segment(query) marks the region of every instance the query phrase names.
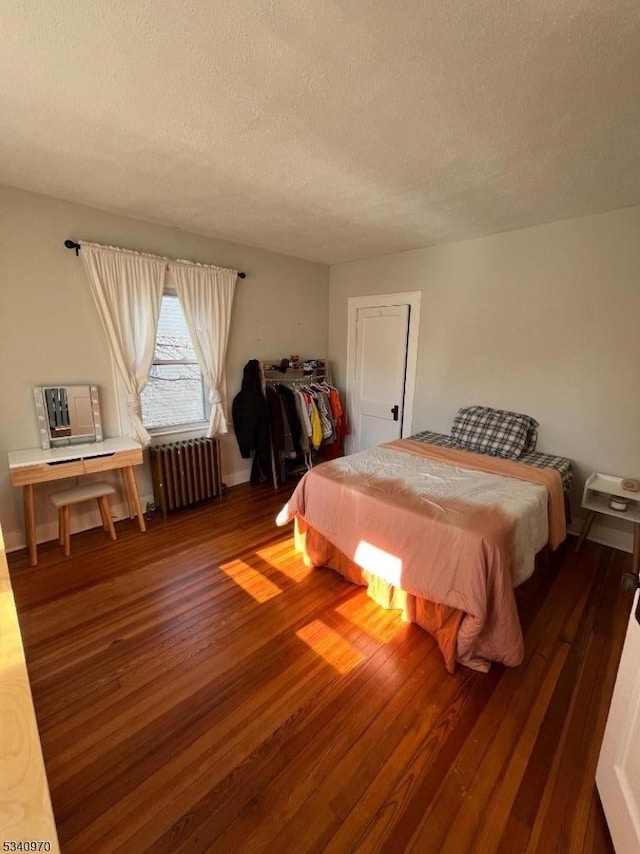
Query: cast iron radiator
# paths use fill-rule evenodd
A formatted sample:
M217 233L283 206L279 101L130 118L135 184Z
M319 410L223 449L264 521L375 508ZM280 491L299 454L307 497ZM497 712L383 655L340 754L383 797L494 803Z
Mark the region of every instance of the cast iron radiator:
M182 508L207 499L222 499L222 486L219 443L216 439L204 438L196 438L149 447L155 505L162 509L164 517L170 511Z

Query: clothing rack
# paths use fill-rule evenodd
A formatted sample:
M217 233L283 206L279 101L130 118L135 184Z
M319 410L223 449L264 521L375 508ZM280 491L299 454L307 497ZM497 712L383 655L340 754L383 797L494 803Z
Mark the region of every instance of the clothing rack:
M299 388L314 383L326 383L332 386L331 372L327 358L315 358L295 362L283 372L281 368L283 360L279 359L265 359L260 361L260 368L263 390L266 394L267 386L283 385L293 389ZM284 454L275 451L271 430L270 447L271 466L274 489L278 489L278 484L286 481L289 475L309 470L313 465L312 451L311 446L304 454L304 464L294 471L287 470Z

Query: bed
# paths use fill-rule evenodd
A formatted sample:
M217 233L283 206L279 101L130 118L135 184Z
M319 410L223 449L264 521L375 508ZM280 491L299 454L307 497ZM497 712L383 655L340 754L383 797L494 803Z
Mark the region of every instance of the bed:
M556 470L560 475L564 492L568 495L571 489L573 478L573 462L565 457L543 453L536 450L530 450L522 453L517 458L519 462L542 468L550 468ZM410 438L418 441L442 447L458 447L452 436L431 431L423 431Z
M305 474L277 519L279 526L295 520L295 543L309 565L331 567L353 583L366 586L369 595L384 608L401 608L404 618L418 624L436 638L448 670L453 673L457 662L479 671L487 671L493 660L514 667L522 661L525 649L513 590L534 572L536 554L546 546L556 549L566 536L565 498L573 468L567 459L542 455L517 460L481 454L456 447L442 434L422 433L317 466Z

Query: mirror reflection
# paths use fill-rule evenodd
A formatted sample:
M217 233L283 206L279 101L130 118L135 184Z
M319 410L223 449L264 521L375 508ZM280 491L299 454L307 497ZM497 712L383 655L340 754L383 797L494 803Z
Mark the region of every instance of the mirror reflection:
M48 386L36 387L35 392L36 409L41 440L42 449L64 445L99 441L103 440L97 390L97 386L85 385L67 385L65 386Z

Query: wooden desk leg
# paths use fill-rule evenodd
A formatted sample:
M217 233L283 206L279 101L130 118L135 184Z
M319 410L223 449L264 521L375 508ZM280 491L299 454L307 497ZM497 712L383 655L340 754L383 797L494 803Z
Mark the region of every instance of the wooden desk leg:
M29 551L30 562L31 566L37 566L37 549L35 519L34 509L33 484L27 484L23 486L23 497L24 519L26 543Z
M124 492L130 519L133 519L135 515L135 511L134 502L131 493L130 482L127 473L130 470L127 468L120 469Z
M597 511L589 510L584 522L576 547L576 552L579 551L590 530L593 523L597 514Z
M146 532L146 527L143 512L138 491L137 484L133 467L130 466L123 469L123 476L126 480L128 484L128 490L135 513L138 519L139 528L141 532Z
M632 564L632 571L635 575L639 575L640 561L640 523L634 523L634 546Z

